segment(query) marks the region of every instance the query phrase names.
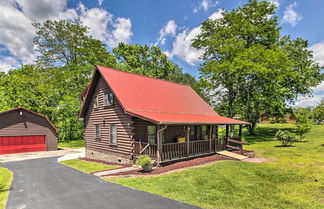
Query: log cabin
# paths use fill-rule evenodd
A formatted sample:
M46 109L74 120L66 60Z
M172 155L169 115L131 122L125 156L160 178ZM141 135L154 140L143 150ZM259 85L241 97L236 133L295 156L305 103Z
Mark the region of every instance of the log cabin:
M132 163L140 155L148 155L158 162L162 163L207 155L226 149L226 141L230 136L232 140L240 140L242 135L242 126L250 123L221 116L212 108L189 86L118 70L102 66L96 66L89 85L84 93L83 104L79 116L84 122L84 138L87 158L120 163ZM220 128L224 129L225 135L220 137L218 133ZM238 127L237 132L230 133L233 127Z

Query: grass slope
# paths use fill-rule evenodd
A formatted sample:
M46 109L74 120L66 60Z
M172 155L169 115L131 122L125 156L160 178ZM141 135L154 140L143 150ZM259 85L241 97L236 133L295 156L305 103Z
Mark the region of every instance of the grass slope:
M217 162L211 165L198 168L193 168L178 172L154 177L124 178L111 178L107 180L134 188L142 190L160 195L205 208L310 208L324 208L324 145L324 125L315 125L306 138L307 142L303 143L296 143L294 147L274 147L280 143L274 140L274 135L278 129L289 129L293 128L293 124L271 124L267 125L260 125L257 130L258 137L247 137L246 140L253 144L247 149L255 150L258 156L266 157L272 160L264 163L253 163L233 161L227 161Z
M121 166L112 165L108 165L95 162L91 162L77 159L72 159L74 160L68 160L60 162L61 163L68 166L76 169L87 173L91 173L99 171L108 170L118 168Z
M59 142L58 145L59 148L72 148L70 149L83 148L84 146L84 140L70 140L72 141L67 141Z
M0 209L4 209L5 207L8 195L10 186L12 181L13 173L7 169L2 167L0 167Z

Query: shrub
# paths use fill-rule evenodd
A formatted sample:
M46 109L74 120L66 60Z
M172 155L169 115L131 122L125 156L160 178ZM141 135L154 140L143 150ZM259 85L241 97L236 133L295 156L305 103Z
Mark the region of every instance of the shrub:
M136 165L139 166L143 168L143 166L150 164L153 164L154 163L154 159L153 161L148 155L141 155L136 161Z
M288 146L292 144L292 143L296 141L296 136L292 133L289 131L284 131L280 130L276 133L275 137L276 136L278 140L282 143L282 146Z

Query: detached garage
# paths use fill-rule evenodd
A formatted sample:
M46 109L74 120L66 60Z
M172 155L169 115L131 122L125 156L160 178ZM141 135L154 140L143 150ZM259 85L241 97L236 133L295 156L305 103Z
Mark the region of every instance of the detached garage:
M46 116L40 114L27 109L22 107L17 108L3 112L0 112L0 154L7 154L29 152L44 151L48 151L57 150L57 131L55 127L49 120Z

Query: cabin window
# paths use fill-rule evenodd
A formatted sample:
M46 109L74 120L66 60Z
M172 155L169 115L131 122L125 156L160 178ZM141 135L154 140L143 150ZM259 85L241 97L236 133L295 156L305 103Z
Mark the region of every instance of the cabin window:
M200 139L205 140L209 139L208 138L208 132L207 131L208 129L206 125L203 125L202 128L202 138Z
M95 133L96 139L100 139L101 137L101 125L97 124L95 126Z
M195 126L190 126L190 136L193 137L195 136Z
M110 93L106 93L104 96L105 106L112 105L113 105L113 99L114 101L113 94L112 92L108 92Z
M147 132L148 142L151 144L156 144L156 126L152 125L148 126L147 127Z
M218 130L216 125L214 125L210 128L212 128L212 139L216 139L217 137Z
M111 124L110 127L110 143L113 144L117 144L117 125L115 124Z
M96 108L98 108L98 102L99 104L98 100L98 96L95 96L94 101L93 107Z
M202 131L200 130L202 130L201 127L202 126L196 126L196 140L201 140L202 138Z

